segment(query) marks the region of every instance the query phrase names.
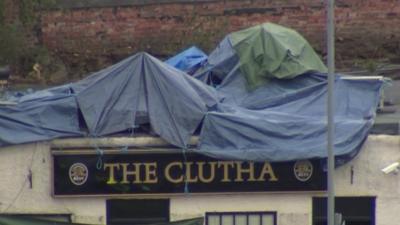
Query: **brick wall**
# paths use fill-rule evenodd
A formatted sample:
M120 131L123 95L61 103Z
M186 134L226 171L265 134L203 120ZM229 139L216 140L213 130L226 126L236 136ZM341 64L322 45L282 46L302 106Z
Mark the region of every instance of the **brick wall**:
M84 61L99 65L118 59L141 50L149 52L158 56L168 56L192 44L196 44L207 51L213 49L223 36L229 32L264 22L273 22L296 29L323 55L325 54L325 10L322 0L223 0L171 1L163 0L161 4L156 4L156 0L148 1L133 1L128 4L119 4L125 6L103 6L77 5L69 7L60 3L63 9L56 9L45 12L42 17L42 42L73 65ZM345 60L349 61L359 58L395 58L400 56L400 0L343 0L336 2L336 48L338 64ZM122 1L126 3L131 1Z
M11 0L0 0L1 1L1 5L0 7L4 7L5 10L2 10L2 14L3 18L1 18L5 24L10 24L17 20L18 18L18 16L19 10L15 1Z

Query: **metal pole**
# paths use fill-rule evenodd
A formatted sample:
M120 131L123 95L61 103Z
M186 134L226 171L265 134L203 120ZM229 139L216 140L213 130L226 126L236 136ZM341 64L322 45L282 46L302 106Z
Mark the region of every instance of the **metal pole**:
M328 90L327 113L327 138L328 160L328 200L328 210L327 214L328 218L328 225L334 225L335 212L334 210L335 206L335 202L334 195L335 197L334 186L334 127L334 98L333 94L334 90L335 55L334 36L335 36L334 29L334 0L327 0L327 48L328 80Z

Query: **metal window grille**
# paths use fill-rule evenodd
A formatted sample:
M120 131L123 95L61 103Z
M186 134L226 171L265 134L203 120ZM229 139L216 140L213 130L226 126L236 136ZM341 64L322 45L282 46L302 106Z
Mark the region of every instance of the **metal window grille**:
M206 225L277 225L277 221L276 212L214 212L210 213L206 213Z

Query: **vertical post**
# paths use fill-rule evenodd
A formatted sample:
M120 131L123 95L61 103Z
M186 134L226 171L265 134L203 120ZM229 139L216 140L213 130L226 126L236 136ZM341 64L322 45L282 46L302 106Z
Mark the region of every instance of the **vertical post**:
M335 37L334 28L334 0L327 0L327 48L328 80L328 90L327 113L327 132L328 166L328 206L328 210L327 214L328 218L328 225L334 225L335 211L335 202L334 195L335 197L334 186L334 127L335 129L334 120L334 98L333 91L334 93L335 69L335 56L334 35Z

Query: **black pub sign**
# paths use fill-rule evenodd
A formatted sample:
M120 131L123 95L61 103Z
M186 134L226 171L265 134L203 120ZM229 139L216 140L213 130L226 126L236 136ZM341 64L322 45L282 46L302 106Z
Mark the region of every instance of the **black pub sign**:
M53 151L53 196L111 195L173 194L194 193L221 193L244 192L269 192L292 191L321 191L326 190L326 175L319 160L305 160L289 162L279 162L275 163L261 162L225 161L190 152L185 153L164 151L129 151L121 152L113 151L107 152L101 156L97 155L94 150L71 154L71 152Z

